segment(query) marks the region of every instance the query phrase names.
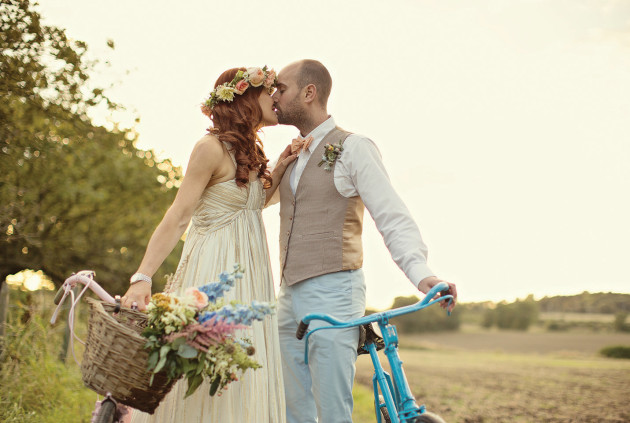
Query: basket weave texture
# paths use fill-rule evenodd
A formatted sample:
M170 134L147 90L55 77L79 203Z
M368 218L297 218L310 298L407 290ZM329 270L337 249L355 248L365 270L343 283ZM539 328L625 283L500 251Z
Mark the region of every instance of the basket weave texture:
M147 341L140 334L148 322L145 313L124 308L114 315L114 305L88 298L87 300L90 305L90 313L86 346L81 367L83 381L87 387L102 395L108 392L118 401L133 408L152 414L166 394L170 391L176 380L170 380L162 373L156 374L152 385L149 385L151 374L147 369L148 352L144 347Z

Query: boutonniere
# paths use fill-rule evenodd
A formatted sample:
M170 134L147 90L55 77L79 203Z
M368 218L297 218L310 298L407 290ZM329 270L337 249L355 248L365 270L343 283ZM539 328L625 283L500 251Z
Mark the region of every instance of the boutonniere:
M341 154L343 150L343 144L344 140L342 140L336 144L326 144L324 152L322 159L317 165L321 167L323 164L326 171L331 171L332 167L338 158Z

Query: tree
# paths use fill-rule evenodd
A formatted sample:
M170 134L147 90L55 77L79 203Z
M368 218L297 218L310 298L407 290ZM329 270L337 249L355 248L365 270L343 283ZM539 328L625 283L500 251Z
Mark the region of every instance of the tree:
M85 59L86 43L67 39L64 30L42 24L40 16L29 0L1 0L0 71L0 218L0 283L4 283L6 276L27 268L41 269L58 285L72 272L86 268L96 270L98 278L113 292L124 292L129 277L137 268L151 233L172 201L182 176L181 171L168 160L158 161L152 151L141 151L134 146L138 135L132 130L116 127L109 129L94 125L88 117L88 109L100 103L112 110L120 107L111 102L100 88L88 89L89 74L94 65ZM174 271L181 249L181 243L158 271L158 276Z
M534 299L533 295L529 295L525 300L518 300L512 303L503 302L498 304L493 311L493 322L501 329L512 329L526 331L531 324L537 321L539 312L538 305ZM490 321L490 317L487 317L486 323Z
M392 324L396 325L400 332L410 333L449 331L458 330L460 325L459 312L457 306L449 317L447 312L436 304L432 306L425 308L417 312L403 315L391 319ZM416 304L420 299L414 296L408 297L396 297L391 307L391 309Z

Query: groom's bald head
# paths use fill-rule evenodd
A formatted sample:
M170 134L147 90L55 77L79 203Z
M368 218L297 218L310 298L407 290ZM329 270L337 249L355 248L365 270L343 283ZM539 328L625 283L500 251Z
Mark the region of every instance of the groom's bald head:
M302 134L307 134L324 121L329 118L327 111L327 103L331 90L332 80L328 71L318 60L302 60L293 63L282 69L278 75L277 88L272 97L274 102L279 123L296 126Z
M295 73L297 86L300 90L311 83L316 87L317 93L317 99L320 105L326 107L328 99L330 95L332 86L332 79L329 72L323 64L317 60L306 59L292 63L289 67L295 67Z

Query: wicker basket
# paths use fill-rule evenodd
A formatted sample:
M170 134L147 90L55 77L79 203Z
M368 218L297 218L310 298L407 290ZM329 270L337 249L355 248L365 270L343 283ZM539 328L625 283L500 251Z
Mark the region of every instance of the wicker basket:
M147 323L147 316L140 312L124 308L114 316L114 305L88 298L87 300L90 305L90 314L86 346L81 367L83 381L87 387L102 395L108 392L118 401L133 408L152 414L163 398L171 389L176 380L169 381L163 373L156 374L152 385L149 385L151 373L147 370L148 352L144 347L147 341L140 334Z

